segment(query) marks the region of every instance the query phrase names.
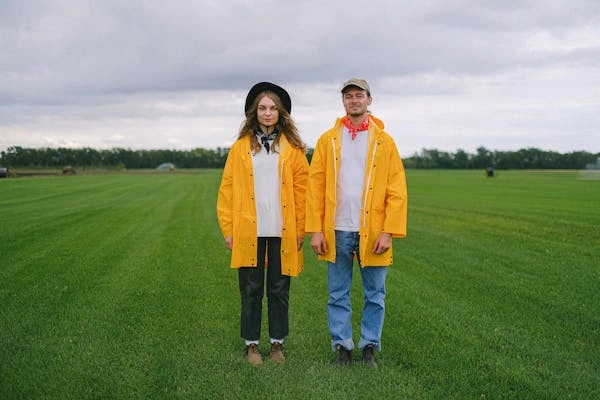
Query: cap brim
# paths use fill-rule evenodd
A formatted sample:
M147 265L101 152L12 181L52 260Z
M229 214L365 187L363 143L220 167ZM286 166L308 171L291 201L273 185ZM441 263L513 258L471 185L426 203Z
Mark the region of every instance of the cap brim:
M354 87L365 91L369 91L369 89L361 86L361 85L353 83L352 83L344 86L343 87L341 90L341 92L344 92L347 88Z

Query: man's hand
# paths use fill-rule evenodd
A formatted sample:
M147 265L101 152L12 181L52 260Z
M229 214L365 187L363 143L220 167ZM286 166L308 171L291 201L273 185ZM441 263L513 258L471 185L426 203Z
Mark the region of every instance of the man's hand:
M382 232L378 237L375 242L372 251L376 254L382 254L390 248L392 243L392 236L390 233Z
M325 237L323 233L321 232L316 232L312 234L311 241L311 246L316 254L321 255L325 254L327 251L327 245Z

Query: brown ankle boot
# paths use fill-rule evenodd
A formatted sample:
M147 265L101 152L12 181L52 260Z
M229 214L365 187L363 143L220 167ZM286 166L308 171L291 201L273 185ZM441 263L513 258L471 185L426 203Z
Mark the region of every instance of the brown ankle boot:
M271 346L269 354L269 358L273 361L277 363L281 363L285 361L285 357L282 350L282 344L278 342L273 342Z
M260 353L256 344L251 344L247 346L246 347L246 356L249 363L253 365L261 365L263 364L262 357Z

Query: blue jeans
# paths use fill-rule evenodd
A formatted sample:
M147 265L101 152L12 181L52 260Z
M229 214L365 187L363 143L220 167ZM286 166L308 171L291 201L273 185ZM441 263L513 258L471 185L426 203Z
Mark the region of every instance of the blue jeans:
M359 236L357 232L335 231L335 235L336 245L336 263L328 263L328 281L329 299L327 305L328 321L332 342L332 348L335 352L339 344L349 350L355 349L352 334L352 307L350 297L355 253L360 266L359 251ZM361 333L358 346L360 350L369 345L373 345L377 350L381 349L381 335L383 326L385 309L385 283L387 266L360 268L364 299L361 323Z

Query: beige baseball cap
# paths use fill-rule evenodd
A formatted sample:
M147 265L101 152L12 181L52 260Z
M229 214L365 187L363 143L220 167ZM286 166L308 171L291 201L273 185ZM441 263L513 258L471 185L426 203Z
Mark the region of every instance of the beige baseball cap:
M341 91L343 93L347 87L352 86L354 86L366 91L370 94L370 88L366 80L359 78L351 78L343 84Z

